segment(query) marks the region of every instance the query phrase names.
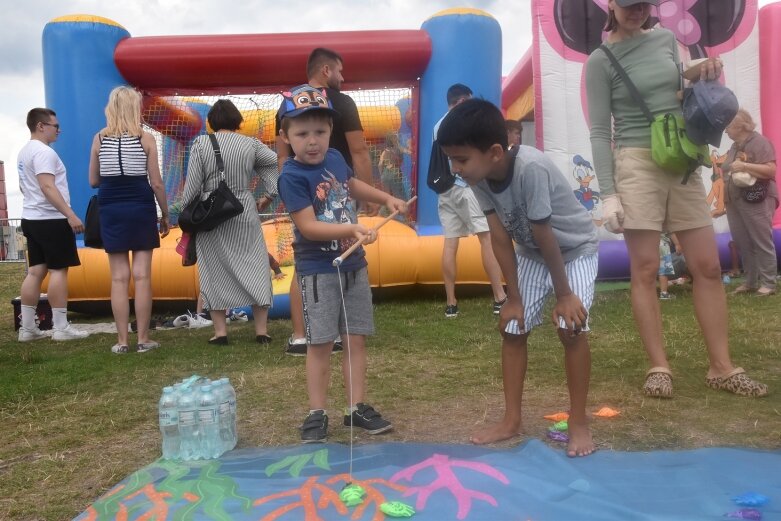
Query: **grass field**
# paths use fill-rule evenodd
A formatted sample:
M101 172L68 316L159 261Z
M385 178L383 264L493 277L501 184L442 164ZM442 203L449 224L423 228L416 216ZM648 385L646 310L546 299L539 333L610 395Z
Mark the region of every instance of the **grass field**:
M161 450L155 407L163 386L194 373L211 377L229 376L238 392L240 447L298 444L297 428L308 410L304 385L304 360L282 354L290 326L288 321L271 321L270 334L275 340L269 348L256 345L251 323L230 324L231 347L207 346L211 329L152 332L163 348L146 354L111 355L114 335L95 335L83 341L60 343L44 340L24 345L17 343L10 300L17 295L25 269L20 263L0 265L0 510L0 520L71 519L97 497L128 474L158 458ZM594 438L601 450L644 450L731 446L779 449L781 440L781 297L730 297L730 335L733 359L754 377L770 385L770 397L749 399L707 389L703 382L707 368L703 342L694 319L689 288L675 287L678 299L662 303L668 352L675 376L674 400L646 399L640 391L647 364L633 323L626 284L601 285L591 313L593 367L589 411L608 405L622 412L611 420L593 419ZM369 400L395 424L395 430L381 440L464 443L476 425L499 418L503 407L498 338L487 294L460 299L458 319L444 319L444 299L429 291L421 297L413 289L406 297L376 298L375 317L378 334L369 340ZM532 334L524 407L524 437L543 438L549 422L541 416L568 408L560 345L552 328L547 325ZM332 358L333 374L329 410L337 418L344 403L338 355ZM348 442L347 431L334 420L329 441ZM110 317L71 316L77 322L110 322ZM375 441L358 435L357 443Z

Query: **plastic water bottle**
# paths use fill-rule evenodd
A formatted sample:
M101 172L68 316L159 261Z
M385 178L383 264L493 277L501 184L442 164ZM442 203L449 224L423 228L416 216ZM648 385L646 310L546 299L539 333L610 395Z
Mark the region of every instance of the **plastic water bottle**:
M230 417L231 439L228 450L232 450L237 445L237 403L235 390L231 384L228 378L222 378L223 383L230 406Z
M164 459L170 460L179 458L180 442L178 420L178 407L176 394L173 387L164 387L162 395L159 402L159 424L162 437L162 455Z
M198 397L198 426L200 443L201 455L204 459L209 459L219 457L222 452L218 420L218 406L216 397L212 390L212 385L202 385Z
M224 381L222 379L215 381L212 385L213 391L217 399L218 407L219 438L221 450L223 452L230 450L230 445L232 438L230 405L226 386Z
M183 386L178 401L178 410L180 446L180 458L186 461L197 459L200 457L200 449L198 435L198 408L196 402L196 397L194 391L188 387Z

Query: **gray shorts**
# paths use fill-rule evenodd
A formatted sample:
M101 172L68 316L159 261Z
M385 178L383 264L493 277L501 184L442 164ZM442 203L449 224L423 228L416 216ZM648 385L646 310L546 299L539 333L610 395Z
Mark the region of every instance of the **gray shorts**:
M299 277L303 301L303 311L307 341L312 345L334 342L339 335L372 335L374 331L372 297L368 279L368 268L364 267L356 271L338 273L308 275ZM342 303L339 276L341 275L341 286L344 296L344 303Z

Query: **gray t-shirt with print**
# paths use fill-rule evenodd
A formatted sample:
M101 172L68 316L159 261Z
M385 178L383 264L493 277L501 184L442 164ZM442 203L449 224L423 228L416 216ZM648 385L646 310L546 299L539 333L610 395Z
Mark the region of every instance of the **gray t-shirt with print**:
M515 243L518 254L540 262L544 261L532 235L531 224L549 222L561 251L565 263L581 256L596 253L598 249L597 233L591 216L575 197L573 190L563 175L550 159L537 149L522 145L508 153L515 154L506 179L501 182L484 180L472 187L484 214L496 213Z

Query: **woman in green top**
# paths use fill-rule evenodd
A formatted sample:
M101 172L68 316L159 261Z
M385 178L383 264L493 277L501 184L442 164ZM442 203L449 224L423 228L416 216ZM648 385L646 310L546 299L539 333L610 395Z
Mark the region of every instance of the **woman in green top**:
M693 295L695 312L704 335L710 362L705 384L711 387L749 396L767 395L767 387L748 378L741 368L735 368L730 360L727 331L727 308L714 232L699 171L691 174L686 184L678 177L659 168L651 159L651 136L649 123L605 53L599 48L590 55L586 65L586 83L591 133L592 152L602 197L604 226L613 233L623 232L630 258L632 306L639 333L651 363L643 390L650 396L672 397L672 378L663 343L662 324L655 283L659 266L658 249L661 231L676 234L686 253L686 260L693 279ZM672 32L661 28L651 29L650 10L660 1L610 0L605 46L613 53L636 87L653 114L681 112L678 45ZM700 79L717 79L721 73L720 60L709 60L701 66Z

